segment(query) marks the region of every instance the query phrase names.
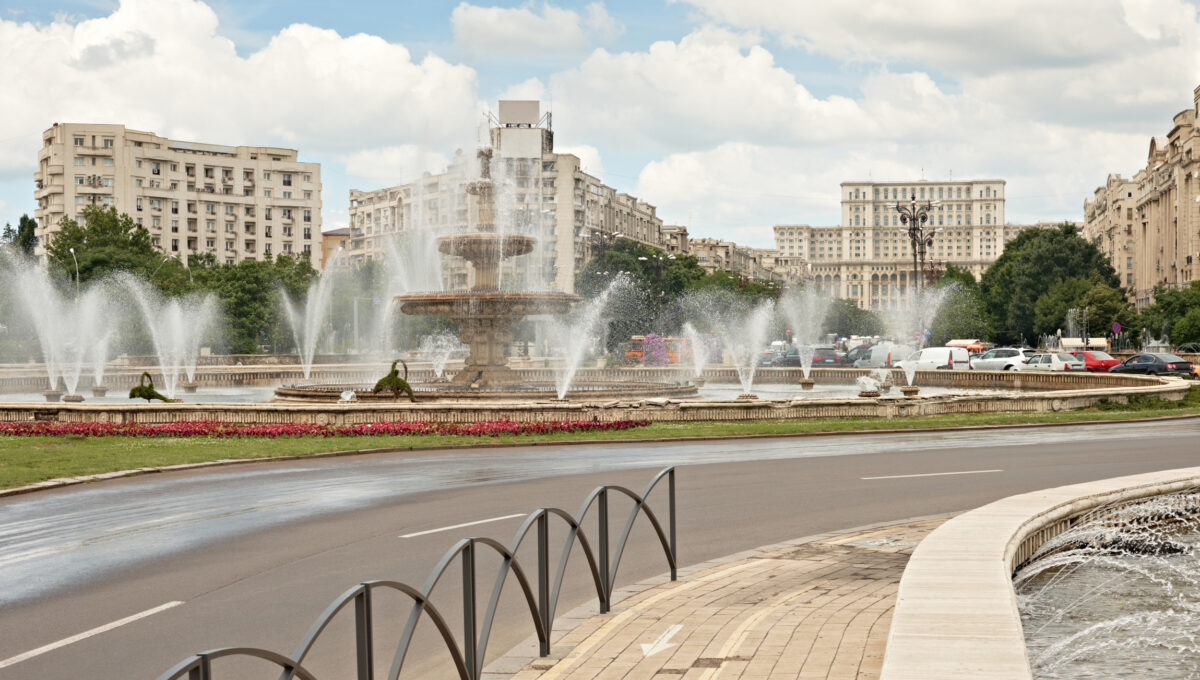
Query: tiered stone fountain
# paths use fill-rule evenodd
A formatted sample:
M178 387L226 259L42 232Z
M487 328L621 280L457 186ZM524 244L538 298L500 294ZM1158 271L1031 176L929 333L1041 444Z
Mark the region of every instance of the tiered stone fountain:
M418 399L464 400L485 399L534 399L558 397L554 381L532 380L508 366L505 348L513 342L513 325L528 315L565 315L580 298L573 294L551 291L508 291L499 289L499 265L504 260L532 252L537 240L533 236L496 232L494 217L494 188L490 173L491 149L480 150L481 178L466 185L465 191L476 198L476 231L438 238L439 252L464 258L473 265L474 285L468 290L401 294L395 297L405 315L448 316L460 325L460 340L470 348L464 366L449 382L413 384ZM589 398L690 397L698 394L695 383L668 383L618 380L614 381L583 381L572 383L566 393L566 399ZM391 399L391 395L374 395L363 387L339 385L285 386L276 390L276 397L285 400L322 401L335 399L346 389L355 390L357 400Z

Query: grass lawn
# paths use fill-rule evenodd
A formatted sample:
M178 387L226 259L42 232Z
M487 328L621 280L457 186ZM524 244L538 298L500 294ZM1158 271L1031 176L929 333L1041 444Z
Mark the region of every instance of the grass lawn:
M0 437L0 488L12 488L51 479L149 467L220 460L312 455L325 452L373 449L404 449L434 446L468 446L506 444L545 444L564 442L754 435L783 435L876 430L916 430L951 427L1131 420L1156 416L1200 414L1200 387L1192 387L1184 401L1168 402L1142 398L1128 405L1103 403L1085 410L1054 413L961 414L898 419L860 418L777 421L668 423L617 431L486 437L422 435L402 436L281 437L274 439L251 439L199 437L165 438L109 437Z

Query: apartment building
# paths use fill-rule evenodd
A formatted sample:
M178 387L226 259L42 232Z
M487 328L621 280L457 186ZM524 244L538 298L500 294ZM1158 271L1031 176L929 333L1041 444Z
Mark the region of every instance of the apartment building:
M662 239L662 246L668 253L677 255L689 253L689 235L687 227L682 225L665 225L661 227Z
M968 270L977 277L1002 254L1005 244L1028 225L1005 225L1005 181L996 179L958 181L848 182L841 183L841 226L779 225L774 226L776 249L775 266L787 281L809 280L837 297L853 299L864 309L895 309L905 304L904 296L914 280L911 243L896 207L915 196L918 203L933 202L924 231L934 239L926 254L926 262L943 267L949 263Z
M495 216L498 230L511 230L536 236L539 240L536 251L505 266L526 279L528 285L573 292L575 275L594 254L618 237L665 249L662 221L653 205L606 185L601 179L584 171L577 155L556 153L550 113L542 114L538 101L499 101L498 114L491 118L491 174L495 188ZM350 190L350 238L348 250L354 263L384 256L389 243L409 230L426 229L438 234L472 229L474 199L464 191L464 184L480 176L476 156L459 151L443 173L429 174L413 182L372 191ZM456 258L447 258L448 285L455 288L471 284L469 266Z
M1150 141L1146 165L1127 181L1113 174L1084 205L1087 236L1097 241L1119 273L1132 301L1139 309L1154 303L1154 289L1160 285L1168 287L1186 286L1200 279L1200 134L1196 122L1200 114L1200 86L1193 91L1193 106L1174 115L1172 127L1167 135L1153 137Z
M1084 205L1084 225L1081 231L1083 237L1097 246L1109 259L1117 273L1122 285L1129 290L1135 290L1134 252L1135 242L1134 227L1138 212L1138 184L1117 174L1110 174L1104 185L1097 188L1093 197L1086 199Z
M696 238L689 241L687 254L697 257L698 265L707 272L726 271L750 280L762 281L781 280L772 267L775 256L775 251L740 245L734 242L711 238Z
M264 258L278 254L307 254L314 267L321 268L321 179L319 163L299 162L297 150L271 147L227 146L167 139L150 132L128 129L122 125L57 123L44 132L35 175L39 245L36 254L43 258L64 216L79 220L84 206L113 207L149 231L153 244L166 255L187 263L195 254L212 253L218 262L231 263Z

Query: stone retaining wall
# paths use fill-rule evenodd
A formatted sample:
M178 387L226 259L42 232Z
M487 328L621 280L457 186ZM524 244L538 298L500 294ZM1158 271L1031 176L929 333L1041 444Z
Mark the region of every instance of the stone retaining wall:
M1097 507L1186 490L1200 485L1200 467L1150 473L1048 489L1009 497L953 518L925 538L915 550L901 579L881 676L881 680L971 680L994 678L1029 680L1032 676L1011 577L1014 569L1046 541L1058 535Z
M739 421L861 417L899 417L988 412L1040 412L1070 410L1089 406L1102 399L1123 401L1136 394L1166 399L1182 399L1190 385L1182 379L1121 376L1125 386L1002 394L922 397L911 399L896 397L835 399L798 398L794 399L725 401L650 399L640 401L443 403L425 402L308 404L294 403L126 403L120 404L0 403L0 421L120 422L165 423L192 420L250 423L281 423L308 422L348 424L393 420L400 421L475 422L502 419L532 422L551 420L645 420L656 422Z

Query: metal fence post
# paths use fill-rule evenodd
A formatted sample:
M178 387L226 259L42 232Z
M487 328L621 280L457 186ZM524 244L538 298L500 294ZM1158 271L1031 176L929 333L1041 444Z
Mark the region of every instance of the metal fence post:
M549 580L548 511L542 509L537 521L538 563L538 610L545 635L545 640L540 643L540 655L544 657L549 655L550 649L551 614L549 608L549 601L550 585Z
M476 657L477 647L475 562L474 553L474 539L470 539L462 550L463 606L464 636L463 643L464 659L470 679L475 680L478 676L478 666Z
M608 613L610 608L611 590L609 565L608 494L607 488L603 488L600 492L598 499L599 504L598 511L598 532L601 585L604 597L600 603L600 614Z
M370 586L364 586L362 592L355 596L355 619L357 663L357 680L373 680L374 676L372 613Z
M670 581L677 581L677 566L678 562L676 524L676 500L675 469L672 467L668 475L669 515L669 536L671 556L670 573Z
M200 659L198 665L189 671L189 680L210 680L211 676L211 666L207 654L199 654Z

